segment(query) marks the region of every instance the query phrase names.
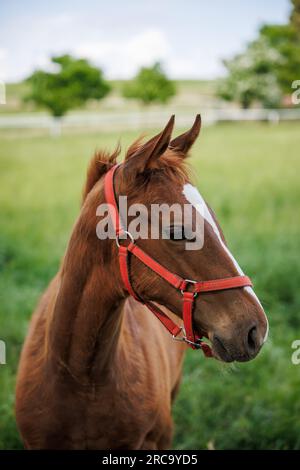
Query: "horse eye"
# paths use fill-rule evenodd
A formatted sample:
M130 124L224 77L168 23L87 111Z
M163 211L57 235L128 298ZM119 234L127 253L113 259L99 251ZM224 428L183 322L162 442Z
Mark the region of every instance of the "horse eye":
M170 226L166 231L169 236L170 240L176 241L185 240L186 238L184 232L184 227L180 225L181 226Z

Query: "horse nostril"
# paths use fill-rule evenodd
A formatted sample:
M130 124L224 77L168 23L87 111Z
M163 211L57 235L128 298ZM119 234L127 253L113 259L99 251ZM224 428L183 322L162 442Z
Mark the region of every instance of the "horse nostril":
M215 349L222 360L226 362L230 362L234 360L230 352L225 345L224 342L219 336L215 335L214 334L213 343Z
M252 326L248 333L247 340L247 345L249 353L252 354L256 352L257 348L257 330L256 326Z

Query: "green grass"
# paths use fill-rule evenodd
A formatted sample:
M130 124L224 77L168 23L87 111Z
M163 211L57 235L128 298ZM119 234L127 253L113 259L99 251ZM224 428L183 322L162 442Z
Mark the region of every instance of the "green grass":
M187 355L182 386L174 411L176 426L174 447L181 449L196 448L253 448L300 449L300 367L291 363L291 344L294 339L300 339L300 270L299 266L300 232L299 207L300 194L299 173L300 132L298 124L281 124L277 126L258 124L228 124L204 129L198 143L194 147L192 161L201 191L215 210L233 252L243 268L253 278L257 293L262 299L270 320L270 340L254 362L227 367L213 360L205 360L200 353L190 351ZM2 133L0 139L0 338L7 343L7 365L0 366L0 448L20 448L21 444L17 433L13 414L14 384L18 357L31 313L39 296L57 269L78 211L81 190L89 158L97 146L113 148L121 134L73 134L54 140L46 136L22 136L16 139ZM124 148L136 137L136 133L127 133L122 137Z

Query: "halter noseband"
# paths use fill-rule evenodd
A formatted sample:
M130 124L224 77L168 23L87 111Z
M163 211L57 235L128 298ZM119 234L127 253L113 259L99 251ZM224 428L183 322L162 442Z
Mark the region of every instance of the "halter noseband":
M119 213L114 187L114 174L119 165L115 165L105 174L104 189L106 201L109 206L109 212L114 226L119 255L119 264L121 276L125 287L129 294L136 300L147 306L150 311L159 319L164 326L172 335L173 339L186 342L193 349L202 349L204 353L207 357L212 357L212 352L210 346L202 340L204 334L200 333L196 333L193 327L193 310L195 299L200 293L252 286L251 279L247 276L238 276L221 279L217 279L206 281L196 281L182 278L167 269L151 257L134 243L135 241L131 234L123 228ZM158 307L151 301L146 302L141 299L134 290L131 283L129 269L129 256L134 256L173 287L182 293L183 301L183 307L182 311L183 327L177 325ZM130 243L126 246L121 244L121 235L126 235Z

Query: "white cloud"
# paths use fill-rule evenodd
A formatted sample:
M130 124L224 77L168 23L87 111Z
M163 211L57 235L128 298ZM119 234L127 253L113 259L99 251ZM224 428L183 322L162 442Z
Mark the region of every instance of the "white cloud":
M69 12L63 12L61 13L50 17L46 19L46 21L50 26L60 28L64 28L67 26L71 25L77 17L73 14Z
M125 40L111 40L81 43L75 50L76 55L88 58L96 64L103 67L107 78L127 78L132 77L141 66L146 66L151 65L157 60L165 62L169 56L170 48L166 36L162 31L154 29L149 29L142 33L133 36Z
M223 70L220 64L220 58L230 56L242 48L243 44L255 36L258 26L263 22L279 23L286 21L288 0L278 0L274 2L250 1L246 16L244 2L233 1L228 3L225 16L216 14L222 7L223 1L205 2L196 1L188 2L155 0L151 2L131 1L133 2L87 0L83 2L62 0L47 3L47 8L43 7L43 2L35 2L34 8L13 8L14 2L4 2L0 1L1 6L7 3L4 9L5 21L1 21L0 36L0 77L7 81L23 79L38 67L49 69L49 56L67 53L75 54L80 57L87 57L101 67L109 78L125 78L133 76L142 65L150 65L156 60L161 60L167 73L173 78L212 77L221 74ZM190 8L183 8L190 3Z
M48 72L53 72L58 71L60 67L58 65L53 63L50 56L43 53L39 53L35 58L35 69L39 69L44 70Z
M167 70L170 75L175 78L190 78L199 77L200 74L198 64L195 60L196 59L188 58L176 57L172 57L168 62L168 66Z

